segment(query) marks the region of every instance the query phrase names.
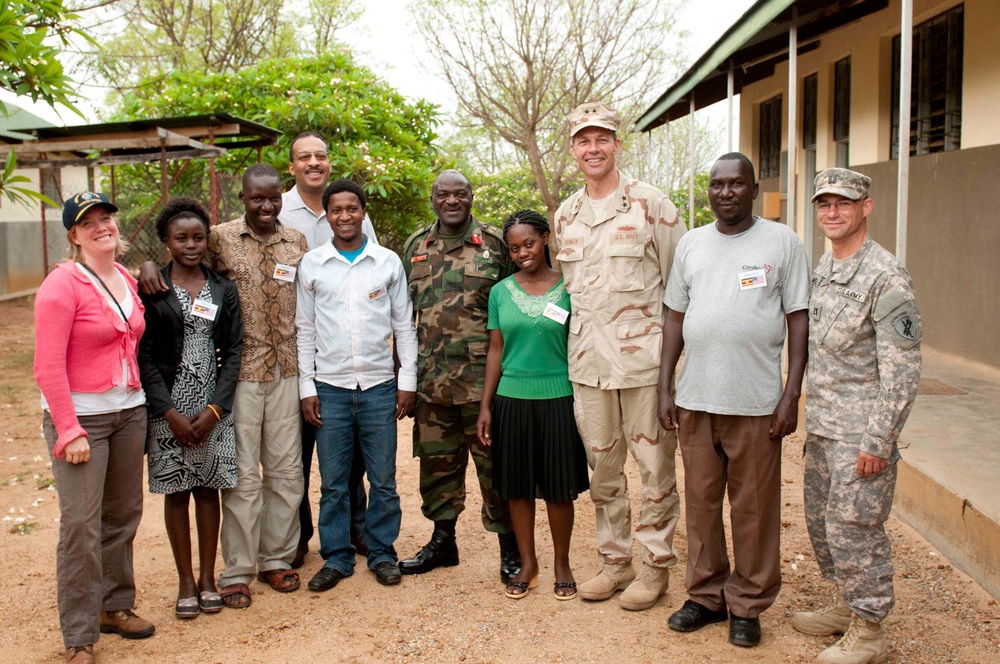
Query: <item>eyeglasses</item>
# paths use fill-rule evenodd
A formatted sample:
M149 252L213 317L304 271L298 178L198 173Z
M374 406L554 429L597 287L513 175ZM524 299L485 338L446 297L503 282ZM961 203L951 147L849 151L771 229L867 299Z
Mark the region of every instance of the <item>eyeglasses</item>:
M323 162L328 161L329 157L327 151L318 151L314 152L300 152L295 155L295 161L308 162L313 156L318 161Z
M865 200L868 197L863 197L857 200L842 199L832 203L825 201L817 202L815 205L816 210L822 213L828 213L832 207L836 207L839 212L845 212L851 209L852 206Z

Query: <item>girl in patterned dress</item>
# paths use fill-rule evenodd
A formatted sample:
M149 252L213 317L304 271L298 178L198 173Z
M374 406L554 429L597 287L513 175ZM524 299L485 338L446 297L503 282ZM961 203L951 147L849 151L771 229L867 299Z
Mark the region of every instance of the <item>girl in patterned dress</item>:
M549 228L544 216L528 209L513 213L504 224L504 236L517 271L494 286L490 293L488 327L491 331L483 394L477 426L481 443L491 446L494 484L500 496L507 500L522 561L521 571L507 584L506 597L520 600L536 585L539 567L534 546L535 498L545 499L554 549L554 593L557 600L573 600L578 592L568 557L574 518L574 499L589 486L585 451L574 420L572 389L568 374L567 345L570 299L559 272L551 268L547 251Z
M156 219L156 228L173 259L162 271L167 291L143 297L147 331L140 342L139 361L142 383L148 398L148 472L150 492L165 494L164 520L180 580L175 612L178 618L194 618L201 612L218 612L224 605L216 587L214 570L220 526L219 490L233 488L237 485L236 446L231 409L240 367L243 342L243 325L235 284L203 266L210 226L205 208L191 198L171 198ZM194 496L200 567L197 582L192 567L188 497Z

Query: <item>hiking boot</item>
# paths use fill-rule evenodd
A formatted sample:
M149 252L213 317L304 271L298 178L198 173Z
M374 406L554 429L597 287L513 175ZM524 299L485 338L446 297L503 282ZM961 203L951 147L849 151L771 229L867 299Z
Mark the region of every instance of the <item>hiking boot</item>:
M65 657L66 661L75 664L94 664L95 660L93 652L93 644L66 648Z
M593 578L581 584L578 589L579 596L583 599L593 601L603 601L611 598L617 590L625 590L635 578L635 572L630 562L621 564L604 564L600 573Z
M816 659L823 664L882 664L888 660L888 649L879 623L867 621L854 614L849 627L841 639L835 644L825 650Z
M669 569L654 567L647 564L643 564L640 574L624 591L619 598L620 605L623 609L637 611L649 609L655 604L659 597L667 592L669 580Z
M140 639L152 636L155 630L154 624L138 616L130 609L114 611L100 611L100 632L105 634L112 633L118 634L127 639Z
M844 634L851 624L853 613L839 595L835 603L812 612L797 612L793 615L792 622L793 628L802 633L815 636L828 636L838 634Z
M498 534L500 550L500 578L505 584L508 583L520 572L522 563L515 535L514 533L509 533L505 534Z

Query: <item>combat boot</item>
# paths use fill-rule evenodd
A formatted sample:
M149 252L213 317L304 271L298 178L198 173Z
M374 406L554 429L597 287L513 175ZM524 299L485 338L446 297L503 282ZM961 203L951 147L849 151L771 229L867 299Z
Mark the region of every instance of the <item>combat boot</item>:
M838 634L843 634L848 630L854 614L839 595L837 599L833 604L812 612L797 612L793 615L792 622L793 628L802 633L815 636L828 636Z
M879 623L867 621L854 614L851 623L846 633L837 643L823 651L818 657L818 661L824 664L882 664L888 660L888 649Z
M626 589L635 578L635 572L630 562L621 564L613 564L605 563L598 575L580 585L578 591L580 597L585 600L598 601L610 599L616 591Z
M435 521L435 528L430 541L414 557L401 561L398 566L401 574L422 574L443 566L455 566L459 564L459 556L454 532L455 520Z
M505 584L508 583L520 572L522 563L515 534L513 532L505 534L498 534L500 550L500 578Z
M654 567L644 563L639 575L624 591L618 600L623 609L636 611L649 609L655 604L659 597L667 593L669 578L669 569Z

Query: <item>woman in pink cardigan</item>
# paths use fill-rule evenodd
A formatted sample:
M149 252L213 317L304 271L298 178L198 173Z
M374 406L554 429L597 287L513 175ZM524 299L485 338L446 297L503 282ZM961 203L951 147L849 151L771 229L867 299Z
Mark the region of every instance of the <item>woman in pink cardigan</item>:
M142 513L143 459L147 420L137 361L137 347L146 323L134 280L115 259L124 251L114 214L119 209L102 194L83 192L64 202L63 222L68 232L70 261L59 263L39 288L35 303L36 345L34 375L42 393L43 431L52 460L60 508L60 536L57 551L57 601L67 660L76 664L93 663L93 645L102 633L115 633L132 640L153 635L154 626L134 613L135 590L131 548Z

